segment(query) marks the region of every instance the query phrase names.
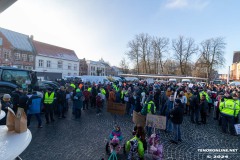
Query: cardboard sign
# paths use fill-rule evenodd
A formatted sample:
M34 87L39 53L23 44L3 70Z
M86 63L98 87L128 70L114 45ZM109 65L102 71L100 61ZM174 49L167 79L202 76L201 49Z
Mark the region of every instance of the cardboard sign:
M146 116L142 115L141 114L136 112L137 111L133 111L133 120L132 118L133 123L140 126L145 127L146 121Z
M126 111L126 104L111 102L109 101L107 105L107 112L109 112L113 114L122 115L124 115Z
M146 126L152 127L164 130L166 129L166 117L164 116L157 115L147 114L146 122Z
M235 126L234 124L237 135L240 135L240 124L235 124Z

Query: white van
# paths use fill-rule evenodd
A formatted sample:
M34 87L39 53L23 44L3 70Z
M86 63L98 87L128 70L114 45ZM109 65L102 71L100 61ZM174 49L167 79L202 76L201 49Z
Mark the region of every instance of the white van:
M177 83L177 80L175 79L169 79L169 82L172 83Z
M192 82L188 79L182 79L182 83L188 83L188 84Z
M84 75L86 76L79 76L82 80L84 83L89 82L92 84L93 83L97 83L106 84L110 82L107 78L106 76L90 76Z

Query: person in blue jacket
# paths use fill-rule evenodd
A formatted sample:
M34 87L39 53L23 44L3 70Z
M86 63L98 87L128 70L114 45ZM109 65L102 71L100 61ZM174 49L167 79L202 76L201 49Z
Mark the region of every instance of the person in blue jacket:
M35 115L38 121L38 128L42 128L42 124L41 115L40 117L42 102L42 98L37 95L37 92L34 91L32 96L29 99L27 103L28 108L29 107L27 111L27 126L30 126L30 123L32 115Z

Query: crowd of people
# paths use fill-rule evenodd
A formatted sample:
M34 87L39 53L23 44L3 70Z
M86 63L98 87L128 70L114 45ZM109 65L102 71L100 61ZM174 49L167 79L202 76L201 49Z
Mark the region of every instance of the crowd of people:
M77 82L63 83L61 82L61 87L55 91L49 88L44 92L33 91L32 93L28 93L22 89L18 88L10 94L4 94L1 100L3 110L7 112L7 108L10 107L16 112L18 107L23 107L27 115L29 127L30 125L32 115L35 115L38 121L38 127L42 128L41 112L45 114L45 120L46 124L54 122L56 116L60 119L64 119L69 108L72 108L73 119L80 119L82 110L87 110L91 108L96 109L96 115L98 116L102 115L102 111L108 102L122 103L126 104L126 113L130 118L133 114L133 110L143 115L152 114L166 116L166 133L174 133L174 137L170 142L177 144L182 141L181 134L181 125L185 116L188 116L189 121L194 124L199 125L207 124L209 118L213 118L218 121L221 126L224 133L228 132L232 135L236 135L234 124L239 123L240 97L240 88L236 87L230 87L226 85L215 85L211 84L204 86L193 84L190 85L186 83L181 85L173 83L157 83L149 84L145 81L141 82L137 82L121 83L117 82L105 84L97 83L90 84L90 83ZM140 134L135 134L133 139L136 139L144 145L145 136L141 128L141 131L135 130ZM153 132L151 127L146 127L146 136L150 137ZM6 123L6 118L0 121L1 125ZM138 153L141 158L143 153ZM127 149L129 149L129 143L127 143Z

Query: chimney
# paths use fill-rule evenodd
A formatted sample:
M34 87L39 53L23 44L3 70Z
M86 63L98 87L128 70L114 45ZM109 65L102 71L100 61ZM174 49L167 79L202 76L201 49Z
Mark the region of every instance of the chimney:
M30 38L33 42L34 36L33 35L30 35Z

